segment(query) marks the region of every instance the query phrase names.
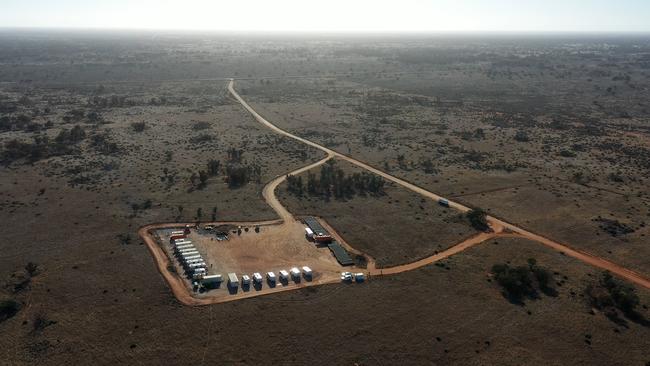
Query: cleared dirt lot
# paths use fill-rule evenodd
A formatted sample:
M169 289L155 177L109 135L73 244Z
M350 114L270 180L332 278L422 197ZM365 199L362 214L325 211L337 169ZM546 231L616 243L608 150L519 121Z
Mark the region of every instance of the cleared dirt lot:
M304 226L296 222L285 224L259 226L260 232L256 233L253 226L244 226L241 235L230 233L229 240L217 241L214 236L204 232L200 233L193 229L188 237L206 261L209 275L220 273L227 281L227 274L233 272L239 275L246 274L251 276L253 272L258 272L265 276L267 272L277 272L282 269L288 270L293 267L309 266L314 272L314 280L337 280L343 267L339 265L327 247L318 247L306 239L304 233ZM205 295L214 295L210 291ZM166 236L162 235L164 241Z

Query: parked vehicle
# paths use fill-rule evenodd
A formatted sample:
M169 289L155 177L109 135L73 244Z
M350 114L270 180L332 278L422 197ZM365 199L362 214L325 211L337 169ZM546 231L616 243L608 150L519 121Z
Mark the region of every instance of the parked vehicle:
M294 267L290 269L290 273L292 278L295 282L299 282L301 278L301 271L296 267Z
M256 273L253 274L253 279L254 283L259 284L261 284L263 280L263 278L261 274L256 272Z
M268 272L266 276L268 281L271 283L275 283L276 281L276 277L275 273L271 272Z
M279 270L279 279L282 281L288 281L289 277L289 273L285 270L281 270L280 272Z
M302 268L303 274L305 278L305 279L310 280L312 279L313 273L310 267L306 266L303 266Z
M365 276L364 273L355 273L354 276L355 282L363 282L365 280Z
M350 272L342 272L341 275L341 280L345 282L351 282L352 280L352 273Z
M242 275L241 280L242 285L250 285L251 280L250 276L246 275Z

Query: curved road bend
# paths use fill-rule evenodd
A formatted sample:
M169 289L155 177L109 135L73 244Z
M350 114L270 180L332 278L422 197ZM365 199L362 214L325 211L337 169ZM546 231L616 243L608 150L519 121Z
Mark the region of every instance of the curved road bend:
M489 215L488 219L492 225L501 226L530 240L535 241L593 266L598 267L645 288L650 289L650 279L639 273L616 264L600 257L581 251L539 235ZM406 181L384 172L351 157L340 153L284 130L271 123L254 110L234 89L234 79L231 79L228 85L228 89L232 96L259 122L277 133L301 142L325 152L328 156L325 160L334 157L347 161L421 195L437 201L443 197ZM265 190L265 196L269 203L274 202L276 211L280 214L277 207L281 207L282 215L289 214L277 200L273 191ZM448 199L450 207L466 213L470 208L457 202ZM276 178L278 185L284 178ZM319 161L317 165L325 162Z

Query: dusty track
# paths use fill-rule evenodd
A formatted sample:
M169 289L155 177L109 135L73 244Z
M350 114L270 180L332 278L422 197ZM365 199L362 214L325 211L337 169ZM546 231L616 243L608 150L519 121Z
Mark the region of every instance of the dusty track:
M488 220L492 227L502 227L522 237L539 243L596 267L609 271L618 276L645 288L650 289L650 279L641 274L594 255L575 249L569 246L539 235L489 215ZM347 161L421 195L437 201L443 197L404 180L389 174L351 157L337 152L304 138L295 135L276 126L264 118L251 107L234 89L234 79L231 79L228 85L228 89L232 96L259 122L277 133L301 142L325 152L328 156L320 162L310 165L307 169L323 163L329 158L334 157ZM397 273L413 269L436 261L470 247L490 238L487 233L484 239L481 234L438 254L407 265L383 269L382 274ZM285 179L281 177L273 181L274 185L273 189L269 191L265 187L265 196L270 204L275 205L274 209L279 213L291 216L278 201L274 193L274 188ZM450 207L466 213L471 208L447 198Z
M349 251L367 257L367 267L364 271L370 276L377 276L395 274L413 270L449 257L488 240L498 237L520 237L535 241L586 263L609 271L618 276L650 290L650 280L643 275L591 254L573 248L536 234L497 218L488 215L488 221L492 231L475 235L441 252L407 264L377 270L374 258L353 248L340 237L324 220L323 225L334 234ZM327 148L311 141L292 134L272 124L260 115L234 90L234 80L230 79L228 90L253 116L259 122L277 133L301 142L325 152L326 157L316 162L275 178L265 186L262 193L265 200L276 212L281 219L259 222L216 222L210 224L257 225L287 224L294 222L295 218L280 202L275 194L276 187L286 180L287 175L299 174L323 164L334 157L347 161L421 195L437 201L441 196L401 179L379 170L365 163ZM194 306L220 303L292 290L306 287L338 282L337 280L320 280L302 283L296 286L284 287L280 286L260 292L253 291L240 293L225 297L213 298L198 298L193 296L181 277L169 271L170 260L158 243L153 234L153 230L180 227L193 223L159 223L141 227L138 232L150 251L160 272L169 285L175 297L184 305ZM448 199L450 207L462 212L467 212L471 208Z

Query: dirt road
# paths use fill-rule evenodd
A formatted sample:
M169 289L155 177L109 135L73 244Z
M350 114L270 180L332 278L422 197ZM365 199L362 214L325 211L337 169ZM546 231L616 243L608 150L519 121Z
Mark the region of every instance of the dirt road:
M531 232L489 215L488 220L492 226L503 227L524 238L535 241L593 266L598 267L645 288L650 289L650 279L641 274L591 254L577 250L565 244L560 243ZM437 201L443 197L404 180L384 172L358 160L330 149L304 138L295 135L276 126L257 113L234 89L234 79L231 79L228 85L228 89L232 96L239 101L242 106L252 114L255 119L275 132L321 150L325 152L328 156L311 167L324 163L328 158L335 157L347 161L421 195ZM271 199L279 207L274 207L278 213L291 216L277 200L273 189L283 180L281 176L277 181L274 187L269 191L265 188L265 196ZM447 199L450 207L462 212L468 212L470 208L452 200ZM463 247L463 243L449 249L445 252L451 251L451 255L470 246L474 242L470 239ZM405 265L401 271L417 268L416 264L410 264L416 267ZM429 260L433 261L438 260L432 257L423 259L423 263ZM384 269L382 273L387 274L389 269ZM481 239L479 234L475 240ZM399 269L395 269L394 273L398 273Z

